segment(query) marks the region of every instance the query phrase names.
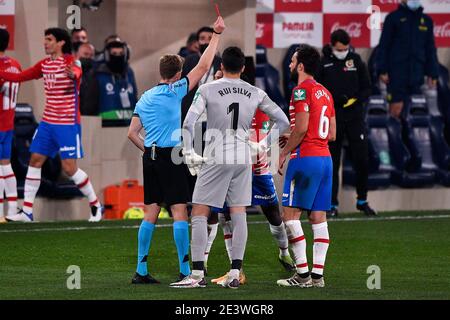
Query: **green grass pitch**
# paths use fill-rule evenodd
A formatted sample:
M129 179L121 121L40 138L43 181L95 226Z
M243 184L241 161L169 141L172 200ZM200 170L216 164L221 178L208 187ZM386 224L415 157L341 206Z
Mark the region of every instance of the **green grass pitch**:
M150 286L134 286L129 283L135 271L138 221L108 221L93 225L83 222L20 224L0 224L0 300L11 299L118 299L177 300L190 299L251 300L255 299L278 300L335 299L450 299L450 236L450 215L445 212L397 212L383 214L381 219L365 219L360 214L346 215L344 220L329 222L331 241L325 272L326 289L279 288L275 281L291 275L282 269L277 259L278 249L262 216L249 216L249 237L244 265L249 283L236 290L225 289L209 283L206 289L185 290L168 288L168 284L174 280L178 274L176 251L172 236L172 228L164 227L156 229L149 259L149 271L163 284ZM220 230L210 254L208 282L214 277L223 275L229 267ZM81 268L81 290L67 290L66 283L68 276L67 267L75 264ZM377 265L381 270L381 290L371 290L367 289L367 267ZM312 263L312 233L309 225L303 221L303 228L307 237L309 262ZM393 216L416 216L420 219L388 219ZM159 224L168 224L171 220L161 220Z

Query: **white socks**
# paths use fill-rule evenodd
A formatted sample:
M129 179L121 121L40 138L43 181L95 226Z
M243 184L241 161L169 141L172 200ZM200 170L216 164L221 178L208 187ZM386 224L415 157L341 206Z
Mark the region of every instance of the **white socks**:
M330 240L329 239L328 227L327 222L322 223L311 226L314 234L313 261L313 268L311 272L319 275L323 275L327 251L328 249Z
M283 222L278 226L274 226L270 224L270 230L275 240L276 240L282 256L289 256L288 243L288 239L285 225Z
M285 222L287 233L288 239L292 249L297 270L298 274L303 274L309 272L306 253L306 242L300 220L290 220Z
M33 208L33 204L40 186L41 180L41 168L28 167L24 190L24 196L23 211L31 215Z
M232 232L233 234L232 228L232 224L231 220L227 221L224 214L223 213L219 213L219 222L221 226L223 231L225 244L227 252L230 262L231 264L232 259L231 255L232 249Z
M208 239L206 249L204 255L205 253L205 264L207 264L208 259L211 248L214 241L216 237L218 228L218 223L214 224L208 224Z
M76 173L71 177L72 181L76 184L82 193L88 198L90 207L91 206L100 206L98 199L91 183L88 176L83 170L79 169L78 169Z
M6 199L8 202L8 216L17 214L17 181L11 165L12 164L0 166L0 176L2 176L4 181L4 192L6 195ZM3 198L3 193L2 193L0 198ZM0 209L0 214L3 213ZM1 190L1 185L0 188Z

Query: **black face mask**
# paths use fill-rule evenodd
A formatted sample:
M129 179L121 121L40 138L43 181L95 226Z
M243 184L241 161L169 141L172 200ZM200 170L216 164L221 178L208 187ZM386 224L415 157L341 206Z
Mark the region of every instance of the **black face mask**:
M107 63L108 68L114 73L122 74L125 70L127 68L128 64L125 59L125 56L115 56L111 55L109 60Z
M209 45L210 44L200 44L199 46L199 50L202 55L206 50Z
M85 58L81 58L78 60L80 60L82 67L83 74L85 74L89 72L93 67L94 61L93 59Z

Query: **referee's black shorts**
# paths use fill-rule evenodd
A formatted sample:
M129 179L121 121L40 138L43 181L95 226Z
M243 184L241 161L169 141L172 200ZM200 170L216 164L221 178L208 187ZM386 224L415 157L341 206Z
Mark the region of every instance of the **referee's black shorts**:
M144 203L147 205L156 204L161 205L163 204L169 207L176 204L185 204L191 201L192 196L189 191L189 186L186 173L188 169L184 163L177 165L173 163L171 156L173 148L156 148L156 156L155 160L151 160L151 148L146 148L143 158L144 195Z

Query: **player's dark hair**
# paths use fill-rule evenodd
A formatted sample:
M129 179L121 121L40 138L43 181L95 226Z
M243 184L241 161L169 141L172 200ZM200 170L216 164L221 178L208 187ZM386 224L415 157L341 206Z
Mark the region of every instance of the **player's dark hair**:
M71 36L72 36L76 33L81 32L83 31L87 33L87 29L83 27L81 27L78 29L76 28L71 31Z
M105 47L109 42L116 41L120 41L120 37L116 34L112 34L105 38L104 43Z
M50 28L46 30L45 31L45 36L51 35L55 37L57 41L57 42L64 41L65 43L62 48L62 52L65 54L70 54L72 53L72 49L71 38L69 34L66 30L59 28Z
M183 59L183 58L178 55L165 55L161 57L160 62L160 74L162 78L163 79L167 80L173 78L176 74L182 70L184 60Z
M198 41L198 37L196 33L191 33L189 36L187 41L186 44L189 45L197 41Z
M336 29L331 35L331 43L334 47L338 41L339 42L343 44L346 45L350 44L351 39L349 35L345 30L341 29Z
M0 28L0 52L5 52L9 44L10 36L9 32L6 29Z
M320 61L321 57L319 51L315 48L311 46L306 44L302 44L296 49L297 57L297 67L301 62L304 67L304 72L310 75L315 75L320 65Z
M229 47L224 50L224 51L222 55L222 64L226 72L234 74L240 73L245 65L245 56L241 49L237 47Z
M214 31L214 29L208 26L205 26L201 28L197 31L197 40L199 40L200 35L202 32L213 33Z

